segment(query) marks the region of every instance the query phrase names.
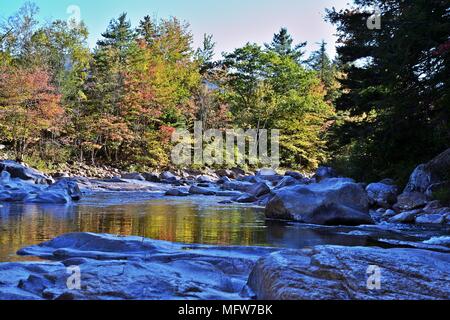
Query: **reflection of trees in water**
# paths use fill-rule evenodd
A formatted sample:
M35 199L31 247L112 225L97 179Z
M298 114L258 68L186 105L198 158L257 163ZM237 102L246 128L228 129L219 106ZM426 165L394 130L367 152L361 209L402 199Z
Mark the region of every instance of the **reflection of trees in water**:
M256 214L254 209L248 208L219 208L212 206L200 206L194 203L169 203L165 201L155 201L151 203L118 205L105 207L83 206L56 206L11 204L0 207L0 260L23 247L49 240L61 234L73 232L84 232L107 233L121 235L137 235L155 239L177 242L231 245L266 245L266 238L263 219L261 214Z

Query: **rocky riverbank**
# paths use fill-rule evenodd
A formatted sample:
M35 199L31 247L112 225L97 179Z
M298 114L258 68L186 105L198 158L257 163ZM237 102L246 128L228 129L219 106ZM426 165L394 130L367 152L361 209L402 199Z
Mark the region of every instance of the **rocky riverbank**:
M221 170L138 173L122 173L104 179L60 175L48 176L24 165L11 161L0 161L0 202L37 203L71 205L87 194L106 192L139 192L169 199L183 197L219 197L218 203L258 206L264 208L267 219L283 220L319 226L350 226L332 228L354 228L348 231L332 231L346 235L366 237L373 247L318 246L300 250L291 250L255 247L215 247L199 245L186 245L133 237L120 237L83 233L63 235L49 242L21 250L19 254L48 259L54 262L12 263L0 264L0 299L290 299L449 299L450 245L449 236L432 237L424 241L397 236L393 225L400 224L428 225L447 230L450 220L450 207L446 206L446 194L450 169L450 149L426 164L421 165L412 173L409 183L403 190L389 179L367 185L337 175L332 168L320 167L313 176L305 176L298 172L280 173L270 169L262 169L255 173L247 173L239 169ZM73 291L67 289L67 266L78 266L82 272L82 289ZM375 290L367 288L367 271L370 266L378 266L382 271L383 282L381 288ZM372 227L379 236L382 230L386 236L371 237Z
M357 247L320 246L312 249L295 250L255 247L228 247L178 244L135 237L121 237L83 233L64 235L45 243L20 250L18 254L36 256L53 262L8 263L0 264L0 299L59 299L63 300L82 299L279 299L287 300L304 299L310 300L323 299L448 299L450 295L450 254L420 249L388 249ZM382 278L379 288L368 288L368 268L372 265L380 266ZM71 270L77 270L80 276L79 288L69 288Z

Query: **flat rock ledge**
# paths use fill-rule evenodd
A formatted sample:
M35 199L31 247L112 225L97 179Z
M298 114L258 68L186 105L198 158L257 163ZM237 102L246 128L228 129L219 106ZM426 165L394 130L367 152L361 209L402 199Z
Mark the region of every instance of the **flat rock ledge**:
M450 254L417 249L407 249L401 248L387 249L360 247L319 246L308 250L287 250L273 253L258 261L249 278L248 286L255 292L258 299L267 300L414 300L437 300L450 298ZM375 272L369 266L379 267L380 283L379 289L373 284Z
M120 237L104 234L74 233L61 236L42 244L22 249L17 254L36 256L53 262L0 263L0 300L121 300L157 300L161 299L176 300L223 300L250 299L249 294L245 290L249 274L258 259L274 251L270 248L238 247L215 247L199 245L188 245L145 239L141 237ZM67 285L70 275L70 267L79 267L81 278L81 290L70 290Z
M450 254L413 248L384 249L368 247L317 246L311 249L292 250L258 247L228 247L197 245L188 245L147 239L140 237L121 237L103 234L73 233L58 237L48 242L22 249L17 254L34 256L49 260L49 262L0 263L0 300L144 300L221 300L270 299L297 300L402 299L450 299ZM367 286L369 266L380 266L381 290L369 290ZM80 289L71 290L67 284L75 267L80 269Z

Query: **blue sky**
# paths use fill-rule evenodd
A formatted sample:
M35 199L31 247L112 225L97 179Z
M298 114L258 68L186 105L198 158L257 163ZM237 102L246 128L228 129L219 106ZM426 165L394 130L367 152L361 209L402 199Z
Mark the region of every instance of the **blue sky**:
M41 8L40 15L41 20L67 19L71 16L67 11L68 7L72 5L79 6L81 13L81 18L88 26L90 33L89 43L92 48L111 19L126 11L134 26L146 14L159 18L175 16L190 23L194 38L194 46L200 46L204 33L213 34L216 42L216 57L219 58L221 52L229 52L249 41L261 44L270 41L274 33L282 27L287 27L296 42L308 41L308 51L315 50L318 42L324 39L329 45L329 51L331 55L335 54L334 46L336 40L334 36L335 28L323 20L325 8L344 8L351 0L211 0L109 0L33 0ZM26 1L18 0L0 0L0 18L5 18L15 12Z

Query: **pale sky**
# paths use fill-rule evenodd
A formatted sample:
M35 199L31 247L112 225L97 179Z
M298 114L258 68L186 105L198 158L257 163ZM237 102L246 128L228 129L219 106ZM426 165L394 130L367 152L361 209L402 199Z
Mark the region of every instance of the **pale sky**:
M282 27L287 27L296 43L308 41L308 52L317 49L317 43L323 39L329 44L328 48L330 55L335 56L335 28L324 20L325 9L333 7L340 9L348 6L351 0L228 0L224 1L212 0L167 0L163 1L149 0L35 0L34 2L41 8L40 15L41 20L62 19L67 20L72 16L68 9L71 5L79 7L82 20L86 23L90 31L89 44L92 49L112 18L117 18L120 13L127 12L132 24L136 26L141 18L147 14L161 19L173 16L190 23L194 38L194 47L201 45L204 33L213 34L216 44L216 58L220 58L220 52L231 52L234 48L242 46L247 42L255 42L259 44L270 42L274 34ZM0 17L5 18L13 14L26 0L0 0Z

